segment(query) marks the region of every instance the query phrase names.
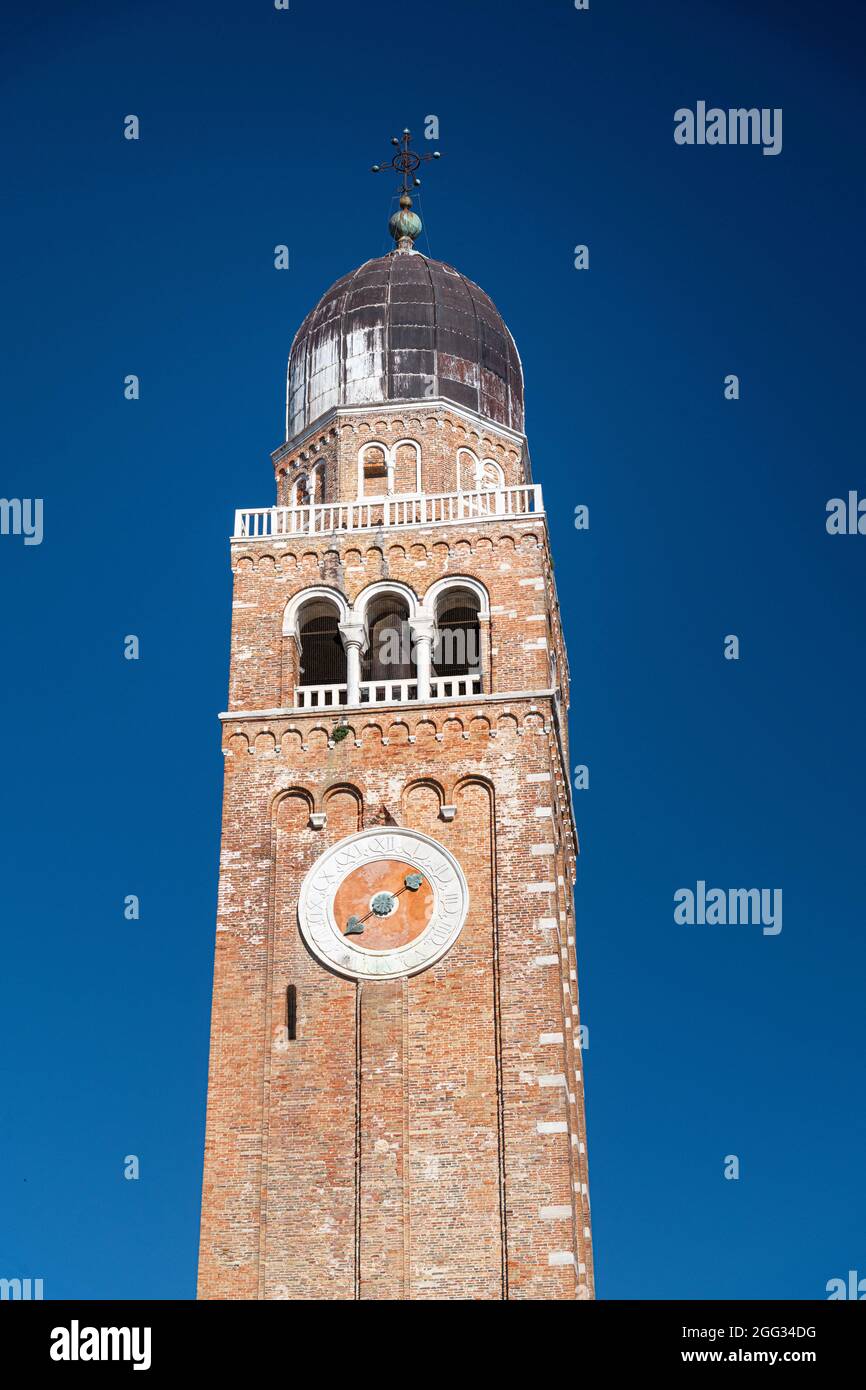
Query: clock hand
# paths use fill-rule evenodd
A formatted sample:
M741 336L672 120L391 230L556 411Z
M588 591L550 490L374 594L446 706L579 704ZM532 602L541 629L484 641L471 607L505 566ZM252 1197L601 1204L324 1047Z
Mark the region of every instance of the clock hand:
M364 929L363 925L371 916L375 915L372 908L363 917L351 916L348 921L344 935L363 933ZM396 894L391 895L396 897Z
M370 909L367 914L360 918L355 915L349 917L345 930L344 935L364 934L364 924L374 914L374 910ZM403 885L390 896L397 899L407 889L414 892L420 888L424 881L421 875L414 873L406 876Z

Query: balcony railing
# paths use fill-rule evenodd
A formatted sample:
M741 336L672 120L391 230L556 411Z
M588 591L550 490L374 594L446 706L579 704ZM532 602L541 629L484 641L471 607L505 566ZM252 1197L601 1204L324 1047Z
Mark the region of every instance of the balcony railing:
M369 705L407 703L418 699L418 684L416 679L364 681L360 682L360 703ZM295 695L295 707L300 710L313 710L336 709L347 704L347 686L343 684L298 686ZM434 700L468 698L481 693L482 679L480 673L460 676L430 677L430 698Z
M417 680L405 680L379 681L361 681L360 686L360 695L361 703L379 704L405 703L418 698Z
M544 509L540 485L535 484L481 491L372 498L351 502L312 504L294 507L278 507L236 510L233 540L314 535L416 526L445 525L508 517L514 518L542 514Z
M315 709L334 708L345 704L347 700L347 686L343 684L299 686L296 691L296 708L301 709Z
M481 674L446 677L431 677L431 698L435 699L446 698L467 698L481 693Z

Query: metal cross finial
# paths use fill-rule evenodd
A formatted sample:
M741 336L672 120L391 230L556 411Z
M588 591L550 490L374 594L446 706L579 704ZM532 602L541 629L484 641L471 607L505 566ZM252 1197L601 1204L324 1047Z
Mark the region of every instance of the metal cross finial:
M401 137L393 137L391 144L398 147L398 151L388 163L372 165L372 172L381 172L392 168L402 175L401 190L402 194L408 194L410 186L410 178L424 161L441 158L439 150L420 155L410 148L411 132L405 128ZM417 177L412 177L411 186L415 187L420 186L421 180Z

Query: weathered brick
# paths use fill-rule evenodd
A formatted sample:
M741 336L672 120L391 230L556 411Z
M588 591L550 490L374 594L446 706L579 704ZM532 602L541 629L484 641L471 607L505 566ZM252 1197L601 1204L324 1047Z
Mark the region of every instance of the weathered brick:
M576 987L571 887L577 846L571 819L566 732L567 672L544 518L500 516L460 523L252 540L233 545L234 595L229 706L223 725L225 783L198 1295L216 1299L574 1299L592 1288L580 1056L574 1050ZM367 584L383 579L405 583L420 600L435 581L449 575L476 578L487 590L491 607L482 694L448 703L411 703L345 711L349 735L337 743L330 736L343 712L296 710L297 650L282 624L288 601L314 584L332 587L352 602ZM407 980L357 982L328 973L308 951L298 930L297 899L304 876L326 848L362 828L394 822L434 837L458 858L469 884L470 912L457 942L438 963ZM286 504L299 471L321 461L316 483L322 501L356 497L359 449L366 441L411 439L420 445L425 492L453 492L461 447L498 460L509 486L527 482L525 453L514 437L438 404L395 412L341 414L297 449L276 452L278 499ZM284 1041L286 987L297 988L297 1039ZM327 814L323 830L310 824L315 812Z

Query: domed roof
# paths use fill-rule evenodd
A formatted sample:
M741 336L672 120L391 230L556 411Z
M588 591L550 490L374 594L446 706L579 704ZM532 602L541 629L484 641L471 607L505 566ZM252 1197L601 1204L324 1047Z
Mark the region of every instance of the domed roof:
M415 251L398 250L368 262L336 282L305 319L294 340L289 358L287 390L287 438L292 440L334 407L444 398L521 433L524 427L523 378L519 356L509 330L488 295L454 268Z

